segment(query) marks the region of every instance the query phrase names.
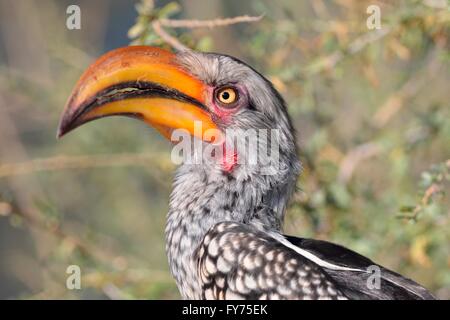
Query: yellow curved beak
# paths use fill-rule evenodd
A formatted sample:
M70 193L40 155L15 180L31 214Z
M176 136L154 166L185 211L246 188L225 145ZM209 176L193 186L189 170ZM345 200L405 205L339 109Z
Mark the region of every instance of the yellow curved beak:
M177 63L175 54L162 49L146 46L132 46L114 50L104 55L91 65L80 78L68 100L60 122L57 135L60 137L87 122L107 116L118 115L132 116L141 119L158 130L169 140L173 129L185 129L191 134L204 140L211 139L211 135L203 135L207 130L212 129L218 130L205 106L205 96L206 88L205 84L191 75ZM201 123L201 130L195 129L196 122Z

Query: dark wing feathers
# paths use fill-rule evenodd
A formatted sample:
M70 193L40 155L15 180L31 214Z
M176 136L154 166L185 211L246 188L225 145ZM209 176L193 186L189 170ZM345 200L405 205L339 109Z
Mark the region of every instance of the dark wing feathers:
M342 246L325 241L319 240L300 238L289 236L285 236L286 239L293 244L310 252L315 254L318 257L331 263L342 266L347 267L356 268L360 268L365 269L374 264L374 262L367 258L361 255Z
M221 222L213 227L205 236L195 255L204 299L371 299L435 299L428 291L413 281L376 264L369 259L341 246L323 241L286 236L286 241L318 258L314 262L266 233L252 226L229 222ZM370 289L367 284L372 273L367 269L372 266L379 267L381 279L379 289L374 288Z
M317 265L285 246L268 235L250 226L231 222L222 222L213 227L207 234L195 254L197 258L199 277L202 283L203 299L337 299L345 297L336 287L331 278Z
M336 282L341 290L351 299L407 299L416 300L418 299L431 300L435 298L429 291L415 282L379 265L367 258L357 253L339 245L324 241L286 236L286 239L295 245L302 248L324 260L343 267L360 269L367 272L361 272L347 271L324 269ZM379 269L380 280L380 289L369 289L367 285L368 279L373 273L367 269L376 265Z

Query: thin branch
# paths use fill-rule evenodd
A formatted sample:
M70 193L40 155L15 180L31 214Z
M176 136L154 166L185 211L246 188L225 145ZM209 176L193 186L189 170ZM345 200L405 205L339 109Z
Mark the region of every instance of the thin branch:
M155 33L161 37L164 41L172 47L179 51L186 51L191 50L186 46L184 45L174 37L173 37L169 34L163 29L159 20L156 20L152 22L152 27Z
M94 249L88 245L84 243L79 239L73 236L67 234L60 228L59 224L49 224L46 220L41 218L34 210L28 211L21 209L18 205L10 203L6 203L9 207L8 215L13 214L21 218L31 229L38 230L42 231L49 234L62 241L69 240L83 255L92 257L101 255L103 257L103 261L108 261L109 257L104 257L104 250L94 250L97 252L93 255Z
M0 178L19 175L24 175L44 171L56 171L72 169L84 169L106 167L135 166L141 166L158 165L163 171L166 161L158 161L156 156L153 154L115 154L113 155L107 154L105 155L93 155L71 156L59 156L42 159L36 159L20 163L16 163L0 164ZM166 169L169 169L169 164Z
M405 104L405 101L414 97L424 86L428 84L433 77L435 77L442 65L442 63L439 58L441 50L437 47L428 54L423 72L417 71L400 87L400 89L390 95L386 101L381 105L373 116L372 123L376 128L382 128L400 111Z
M182 20L162 19L154 20L151 25L155 33L164 41L168 44L175 49L179 51L187 51L191 49L183 44L176 38L170 35L163 27L174 28L212 28L231 25L241 23L246 23L255 22L261 20L264 16L259 16L255 17L246 15L245 16L241 16L230 18L207 20Z
M173 28L213 28L218 27L227 26L240 23L248 23L260 21L263 17L263 15L259 16L251 16L245 15L243 16L239 16L231 18L219 18L211 20L181 20L163 19L159 19L160 24L163 26Z
M379 144L371 142L369 142L357 146L348 152L341 162L338 175L338 181L345 184L351 179L355 170L361 161L365 160L374 156L375 156L381 152L381 148Z
M450 158L443 162L445 163L444 168L444 172L439 173L436 179L425 191L419 203L412 209L411 214L399 215L396 217L402 219L407 219L417 221L418 215L429 205L431 201L433 196L440 193L444 191L444 182L449 180L450 174Z
M384 27L381 29L366 33L352 41L348 47L347 52L351 54L355 54L359 52L363 49L368 45L376 41L381 39L387 35L391 32L391 28L387 27Z
M2 202L0 198L0 207L7 208L8 212L4 212L5 216L13 214L21 218L24 223L32 230L43 232L56 238L61 242L68 242L84 256L92 259L110 268L116 256L111 252L105 251L105 247L99 248L86 242L74 235L67 233L61 227L60 223L51 223L47 220L29 212L21 210L14 204ZM108 298L115 300L127 299L129 297L114 284L121 283L125 281L133 283L141 283L144 281L163 281L170 282L172 279L168 273L157 269L134 269L126 268L123 270L117 270L108 273L104 272L98 272L103 277L93 277L89 274L83 277L84 286L101 289ZM60 274L51 271L51 268L43 269L58 281L59 284L65 282L60 279Z
M103 293L111 300L124 300L127 298L126 297L125 293L121 290L114 284L110 282L106 284L102 287L102 289Z
M434 183L428 187L425 192L419 204L416 205L412 211L413 212L409 215L398 215L397 218L402 219L407 219L417 221L418 216L421 211L429 204L432 197L436 194L441 193L442 189L438 184Z
M392 29L385 26L384 28L370 32L364 34L355 39L349 44L347 48L338 50L324 57L320 58L310 65L308 66L306 70L309 75L321 72L321 71L334 68L345 56L350 54L353 55L359 52L363 49L370 44L383 38L390 33Z

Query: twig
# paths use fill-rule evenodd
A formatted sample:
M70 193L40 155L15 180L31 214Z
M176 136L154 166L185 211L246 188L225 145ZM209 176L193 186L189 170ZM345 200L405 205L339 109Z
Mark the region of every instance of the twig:
M335 67L346 55L352 54L352 55L357 53L364 49L366 46L376 41L381 39L390 33L392 29L388 27L384 27L381 29L377 30L363 34L351 42L346 49L341 49L334 52L324 57L320 58L306 68L307 75L311 75L322 71L326 69L331 69Z
M15 122L10 115L6 107L8 105L2 97L8 95L3 95L3 90L0 90L0 154L2 155L2 159L30 159L27 150L20 137L19 130ZM39 214L34 208L31 194L38 195L42 190L40 183L35 179L29 179L25 182L20 179L15 179L10 176L7 180L13 198L15 199L16 211L26 211L32 219L37 219ZM34 240L38 244L36 247L37 256L41 259L44 255L45 248L39 244L42 239L41 235L33 229L31 233Z
M160 169L164 169L163 161L157 161L155 155L149 154L121 154L107 155L96 155L70 156L59 156L42 159L36 159L20 163L16 163L0 164L0 178L19 175L24 175L44 171L55 171L71 169L83 169L105 167L128 166L139 166L158 165ZM169 164L167 168L168 170L170 165Z
M429 53L425 69L425 72L415 72L402 86L399 90L390 95L373 116L372 123L377 129L385 126L401 109L404 105L405 100L410 99L416 95L418 91L426 85L438 72L442 64L438 58L441 51L438 47Z
M245 15L243 16L239 16L231 18L219 18L211 20L183 20L161 19L158 20L162 26L173 28L205 28L203 27L209 28L213 28L218 27L227 26L240 23L247 23L260 21L263 17L263 15L259 16L251 16Z
M384 27L381 29L366 33L352 41L348 47L347 52L351 54L355 54L362 50L363 49L368 45L376 41L381 39L387 35L391 32L391 28L387 27Z
M434 183L428 187L425 192L419 204L416 205L412 211L413 212L409 215L398 215L397 218L403 219L407 219L416 221L419 214L430 202L431 197L438 193L442 191L441 187L438 184Z
M125 295L115 284L111 283L106 283L102 288L103 293L111 300L124 300L126 299Z
M20 218L29 229L29 230L37 233L49 235L62 242L70 243L71 247L75 249L84 256L99 262L105 266L110 267L113 263L115 256L111 251L105 249L105 247L99 248L85 241L72 232L70 233L64 230L59 222L49 220L43 217L33 208L26 210L20 208L17 204L11 202L3 203L3 204L7 205L9 210L5 216L14 215Z
M350 180L352 176L354 171L360 162L371 157L375 156L381 152L381 146L376 143L370 142L359 145L354 148L345 156L341 162L338 175L338 181L345 184Z
M18 206L11 203L7 203L10 209L7 214L13 214L21 218L27 225L33 229L43 231L54 236L62 241L65 240L69 240L83 255L88 256L95 256L93 253L93 249L88 246L75 237L69 235L62 231L59 225L55 224L50 224L42 218L38 218L38 215L35 211L31 212L25 211ZM102 260L104 261L108 261L109 257ZM98 253L104 252L97 249Z
M152 22L152 26L155 33L161 37L165 42L174 48L179 51L186 51L191 50L186 46L184 45L174 37L173 37L169 34L163 29L159 20L156 20Z
M21 218L31 230L43 232L50 235L63 242L68 242L84 256L94 260L109 268L113 263L115 256L109 252L105 251L104 247L100 249L85 242L74 235L70 235L63 230L60 225L56 223L52 224L46 220L41 218L37 218L36 214L31 215L29 212L22 211L16 206L10 203L0 202L0 203L8 206L11 210L10 214L14 214ZM89 287L97 288L101 289L108 298L115 300L127 299L128 297L125 292L121 291L115 284L118 280L121 284L125 281L133 283L141 283L150 279L154 279L163 280L168 282L172 279L168 273L159 270L149 269L143 270L145 271L127 268L108 273L102 272L98 272L103 277L93 277L91 273L83 277L83 285ZM52 272L51 268L47 268L43 270L48 273L60 283L64 282L61 278L59 272Z
M231 25L240 23L244 23L255 22L261 20L264 16L259 16L255 17L246 15L245 16L241 16L230 18L207 20L183 20L161 19L154 20L151 25L155 33L164 41L168 44L175 49L179 51L187 51L191 49L183 44L176 38L170 35L163 27L174 28L212 28Z

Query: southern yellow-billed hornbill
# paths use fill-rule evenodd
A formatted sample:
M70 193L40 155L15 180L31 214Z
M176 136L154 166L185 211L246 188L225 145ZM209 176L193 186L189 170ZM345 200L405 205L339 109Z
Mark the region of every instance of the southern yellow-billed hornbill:
M126 115L142 119L169 138L175 129L185 129L198 143L194 144L193 153L198 147L229 143L222 137L235 130L274 130L278 132L269 143L278 147L277 165L272 173L262 172L263 166L247 161L251 155L250 149L238 147L231 152L224 152L220 161L185 162L177 168L166 226L166 248L172 273L183 297L195 299L434 299L427 290L414 282L399 275L344 247L323 241L285 236L281 232L286 206L300 171L300 164L296 153L295 136L283 99L268 80L246 64L232 57L212 53L184 52L176 54L152 47L134 46L115 50L103 56L84 73L70 97L60 123L58 137L91 120L112 115ZM374 268L379 268L379 286L370 284ZM216 134L207 138L205 133L212 129ZM196 130L195 124L201 123L201 130ZM237 139L246 139L238 135Z

